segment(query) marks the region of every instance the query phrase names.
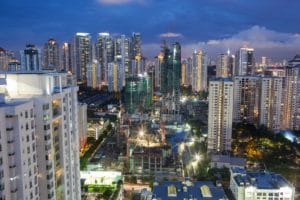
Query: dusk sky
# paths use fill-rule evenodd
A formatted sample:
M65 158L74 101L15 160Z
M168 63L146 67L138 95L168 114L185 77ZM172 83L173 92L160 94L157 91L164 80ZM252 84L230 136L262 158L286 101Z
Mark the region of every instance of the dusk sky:
M265 55L277 59L289 59L300 52L300 16L299 12L300 0L50 0L1 0L0 7L1 16L0 47L16 51L23 49L26 43L33 43L40 47L51 37L55 38L58 42L71 41L75 32L88 32L92 34L94 42L98 32L106 32L130 35L132 31L142 33L143 50L146 57L151 58L159 52L160 41L167 36L171 40L178 40L183 45L183 57L190 55L193 50L201 48L213 57L218 53L226 52L229 47L234 52L238 47L247 45L255 48L257 56Z

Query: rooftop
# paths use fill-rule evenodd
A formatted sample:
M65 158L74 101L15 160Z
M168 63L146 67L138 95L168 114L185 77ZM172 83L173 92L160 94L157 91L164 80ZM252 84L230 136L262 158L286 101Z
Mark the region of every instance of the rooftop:
M214 200L227 199L227 198L222 187L218 187L213 184L212 182L206 181L186 182L170 181L166 181L164 182L163 182L158 185L154 185L153 192L153 199L162 200L166 200L170 199L174 200L191 199L191 198L199 200L208 200L212 199Z
M277 189L285 187L292 187L290 183L282 176L281 175L270 172L246 172L245 170L237 169L239 168L235 168L230 170L234 173L235 173L234 178L235 182L240 186L247 186L251 185L254 186L259 189Z

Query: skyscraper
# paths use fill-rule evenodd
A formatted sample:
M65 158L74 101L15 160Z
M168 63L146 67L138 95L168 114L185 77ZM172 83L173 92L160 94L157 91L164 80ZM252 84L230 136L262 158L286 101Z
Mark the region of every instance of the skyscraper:
M40 71L42 68L41 53L40 49L36 48L35 45L29 44L27 44L25 49L20 52L21 56L21 69L24 71Z
M207 71L208 59L206 55L200 50L198 51L194 51L192 59L192 90L195 92L206 91L207 89Z
M11 51L6 50L0 47L0 71L5 71L9 70L9 65L11 62L15 62L16 61L15 58L14 53Z
M5 184L5 192L0 194L7 199L72 199L77 200L81 199L79 152L77 97L78 86L72 84L68 81L69 75L65 73L40 73L8 73L6 76L6 84L4 84L4 92L12 99L9 101L5 101L2 89L1 94L0 119L1 139L0 143L6 143L4 151L0 151L0 157L4 158L5 170L4 174L0 177L1 183Z
M259 111L260 101L259 103L260 95L260 90L261 86L260 81L260 77L250 76L235 76L234 79L234 96L233 121L237 123L238 122L245 122L253 124L258 125L259 119Z
M98 33L97 41L95 45L95 50L96 50L95 54L95 58L98 60L100 65L102 74L101 75L101 79L102 85L107 85L108 79L108 63L114 62L114 52L115 54L114 47L114 43L113 39L110 35L109 33L104 32L102 33Z
M181 48L180 43L176 42L172 45L172 49L170 51L170 48L165 44L163 48L163 55L164 55L161 67L161 92L164 96L166 98L170 100L169 103L168 108L169 112L174 114L178 114L179 110L180 87L181 73Z
M300 56L296 55L293 60L289 62L289 66L287 68L287 76L285 86L285 91L286 95L284 101L284 112L283 117L282 128L286 128L294 130L300 130Z
M71 72L73 74L75 74L74 67L73 69L72 62L72 49L71 44L70 44L66 42L64 43L63 44L61 48L61 63L60 68L62 71Z
M209 80L209 102L208 125L208 152L215 152L230 151L231 149L232 122L233 102L233 84L232 80L219 78L220 79Z
M132 33L132 42L131 55L132 59L135 59L136 56L142 56L141 47L141 34L139 33Z
M83 82L81 83L86 83L86 67L89 62L91 62L92 58L92 52L91 37L89 33L76 33L75 37L74 38L74 71L76 72L76 76L77 80Z
M122 90L123 86L123 84L124 70L121 62L115 61L117 62L114 62L108 63L108 91L111 92L119 92Z
M44 60L43 65L43 69L50 70L56 70L60 71L59 58L59 46L57 42L53 39L52 38L48 40L47 43L44 44L43 55Z
M154 88L156 89L160 89L161 83L161 67L163 60L164 56L162 52L157 56L156 55L155 60L154 75L154 85L155 83Z
M220 77L225 78L229 77L229 69L230 71L229 66L230 68L229 64L230 60L229 59L229 55L227 54L220 54L220 56L219 54L217 58L216 73L216 77Z
M95 89L101 89L101 68L99 63L95 58L92 62L87 64L87 86L92 88Z
M253 52L254 54L254 49L252 48L240 48L236 54L236 62L234 74L235 76L254 75L255 73L255 64L254 57Z
M282 94L283 78L277 77L262 77L261 80L261 91L259 113L260 117L259 122L260 125L264 125L269 128L275 131L279 131L281 126L281 108Z

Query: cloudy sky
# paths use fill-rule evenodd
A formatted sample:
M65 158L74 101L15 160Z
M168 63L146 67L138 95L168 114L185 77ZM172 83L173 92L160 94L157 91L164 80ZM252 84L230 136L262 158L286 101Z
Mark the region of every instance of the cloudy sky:
M189 56L193 50L201 48L213 57L218 53L223 53L229 49L233 52L239 47L244 46L255 47L257 56L268 56L276 60L285 58L289 59L295 54L300 52L300 16L299 12L300 0L47 0L0 0L0 22L1 26L0 37L0 47L17 51L23 48L27 42L41 46L48 38L53 37L61 43L65 41L71 41L75 32L89 32L95 37L96 33L106 31L117 34L123 33L129 35L133 32L141 32L142 36L144 53L149 59L158 53L161 40L165 38L171 41L178 41L182 44L183 52L183 57Z

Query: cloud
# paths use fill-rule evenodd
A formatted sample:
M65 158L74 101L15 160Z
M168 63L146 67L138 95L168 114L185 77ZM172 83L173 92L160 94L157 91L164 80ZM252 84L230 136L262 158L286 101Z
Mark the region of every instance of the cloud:
M159 35L161 38L173 38L180 37L184 36L180 33L166 32L167 33L163 33Z
M292 58L295 54L300 53L300 34L296 33L285 33L272 30L259 26L254 26L247 29L239 32L229 37L224 38L220 39L212 39L205 41L201 41L193 43L182 43L182 58L190 57L195 49L201 49L208 53L209 57L216 58L217 54L225 53L229 48L233 54L241 47L245 46L254 48L257 59L261 56L267 56L275 60L286 59ZM144 48L147 53L153 57L153 55L157 55L159 51L160 44L151 44L146 44ZM166 36L174 34L167 33Z
M131 3L142 3L145 1L143 0L97 0L98 3L106 5L119 5Z

